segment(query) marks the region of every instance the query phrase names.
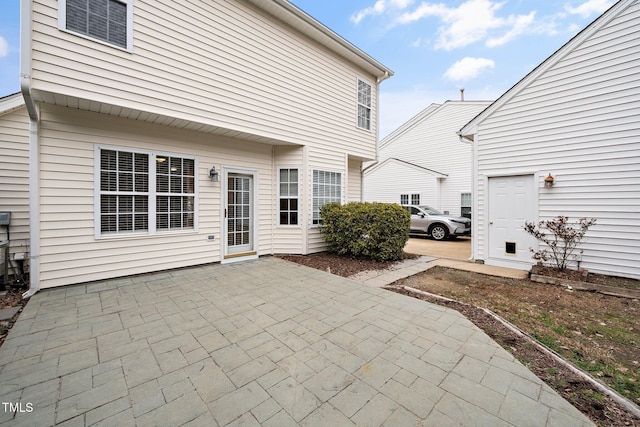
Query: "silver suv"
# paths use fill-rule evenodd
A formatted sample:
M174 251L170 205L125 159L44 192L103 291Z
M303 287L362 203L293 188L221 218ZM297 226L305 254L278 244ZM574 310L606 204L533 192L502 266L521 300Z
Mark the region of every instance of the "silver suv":
M410 234L427 234L436 240L443 240L471 234L471 219L446 215L426 205L403 205L403 207L409 211L411 215L411 219Z

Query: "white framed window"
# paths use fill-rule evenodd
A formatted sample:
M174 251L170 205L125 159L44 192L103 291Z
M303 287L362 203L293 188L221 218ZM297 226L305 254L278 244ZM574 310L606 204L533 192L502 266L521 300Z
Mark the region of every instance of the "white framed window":
M197 195L196 159L174 155L160 154L125 148L96 146L95 161L96 214L95 237L118 236L142 233L151 234L161 231L172 230L196 230Z
M99 41L106 44L128 50L132 49L133 0L59 0L58 25L60 29Z
M410 205L408 204L415 205L419 205L420 203L420 194L414 194L408 195L410 194L401 194L400 197L400 204L403 205ZM410 199L411 203L408 203Z
M469 218L471 217L472 200L472 196L471 193L461 193L461 216Z
M156 230L194 229L195 197L195 160L191 158L183 158L164 155L155 155L156 175Z
M358 78L357 82L358 102L357 126L362 129L371 130L372 95L372 86L366 82Z
M312 193L312 224L316 225L321 223L320 216L320 209L324 204L332 202L342 202L342 174L339 172L320 170L313 170L312 183L313 188Z
M299 225L299 168L279 168L278 173L278 199L279 206L278 208L279 216L278 225Z

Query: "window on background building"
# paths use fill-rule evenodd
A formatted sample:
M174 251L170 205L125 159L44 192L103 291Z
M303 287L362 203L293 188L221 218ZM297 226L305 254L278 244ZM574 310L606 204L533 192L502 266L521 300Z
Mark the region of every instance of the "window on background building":
M461 193L461 216L469 218L471 218L471 204L472 202L471 197L471 193Z
M371 85L367 83L360 79L359 78L357 82L358 86L358 121L357 126L362 129L371 130L371 122L372 100L372 89Z
M279 225L298 225L299 209L299 189L298 168L281 168L279 171Z
M60 0L62 27L70 31L123 48L128 48L128 28L131 24L131 9L132 5L130 0Z
M408 205L409 203L409 195L407 194L401 194L400 197L400 204L403 205Z
M325 204L331 202L341 202L342 198L342 188L341 173L328 171L314 170L312 180L313 189L312 194L312 224L320 224L320 208Z
M99 180L96 184L100 189L97 231L96 235L115 235L142 232L154 233L159 230L195 229L195 160L191 158L183 158L117 149L99 148ZM150 180L155 179L155 191L151 190Z
M420 194L412 194L411 197L411 204L414 205L419 205L420 203Z

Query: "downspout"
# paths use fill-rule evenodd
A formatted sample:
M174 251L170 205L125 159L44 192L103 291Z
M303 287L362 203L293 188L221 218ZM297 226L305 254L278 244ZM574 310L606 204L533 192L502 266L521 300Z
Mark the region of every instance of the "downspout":
M29 249L30 277L29 290L23 294L23 298L29 298L39 290L40 263L40 217L39 202L40 198L39 149L39 112L36 104L32 97L31 88L31 44L32 22L32 7L31 0L21 0L20 26L21 30L20 53L20 86L29 117L29 215L30 245Z
M270 204L271 208L271 223L270 252L270 256L275 254L274 244L275 232L276 223L280 220L278 220L278 208L275 206L279 204L279 199L276 197L279 193L278 187L279 174L276 168L276 147L277 146L273 145L271 151L271 185L272 189L271 193L273 198L275 197L275 201L272 199Z
M476 150L477 146L472 138L465 137L459 132L457 132L460 142L471 145L472 151L472 246L472 250L471 255L468 261L474 261L477 257L477 196L478 189L477 180L477 154Z

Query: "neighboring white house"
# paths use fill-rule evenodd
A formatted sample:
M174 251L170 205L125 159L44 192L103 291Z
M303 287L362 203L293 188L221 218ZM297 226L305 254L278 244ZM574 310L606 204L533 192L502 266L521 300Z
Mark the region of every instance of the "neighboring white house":
M26 259L29 251L29 150L28 142L29 122L24 106L24 102L20 94L14 94L0 98L0 212L10 212L9 225L0 225L0 241L10 239L10 258L14 268L19 268L17 260ZM0 260L2 267L1 276L4 271L4 260ZM10 274L14 272L9 268Z
M490 105L490 101L447 101L442 104L432 104L383 139L379 144L378 162L366 166L363 175L363 197L365 201L374 201L405 204L425 204L451 215L463 215L468 216L471 212L472 163L471 144L460 141L456 133L462 126Z
M317 227L319 206L329 201L361 200L361 163L375 159L378 123L378 84L393 72L286 0L190 1L171 2L120 0L102 0L102 8L88 10L93 1L38 0L25 3L21 16L22 45L21 86L26 108L4 116L22 123L28 118L30 233L29 251L31 290L199 264L250 259L264 254L287 253L305 254L325 249Z
M473 238L473 257L488 264L528 269L532 263L529 247L537 247L537 242L523 231L523 223L563 215L575 219L582 217L597 218L597 224L590 229L580 247L584 250L580 266L591 271L640 279L640 30L640 0L621 0L577 35L503 95L486 110L462 128L459 135L473 142L474 163ZM544 180L550 173L554 180L552 188L545 188Z

